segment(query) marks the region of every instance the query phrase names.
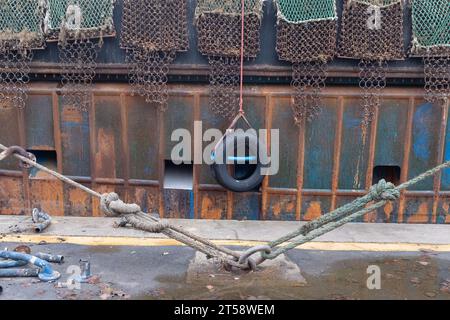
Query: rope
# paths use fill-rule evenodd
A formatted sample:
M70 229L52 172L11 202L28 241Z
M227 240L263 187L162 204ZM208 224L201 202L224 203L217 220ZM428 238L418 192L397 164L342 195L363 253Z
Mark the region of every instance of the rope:
M241 37L240 58L240 98L239 113L242 114L244 113L243 106L243 85L244 63L244 45L245 15L244 17L245 11L245 0L241 0Z
M227 267L231 266L242 269L249 269L256 270L256 266L268 259L272 259L304 243L312 240L383 206L390 201L396 201L400 196L400 192L446 168L450 168L450 161L443 163L396 187L392 183L381 180L369 190L368 194L324 215L316 220L309 222L298 229L270 243L266 246L257 246L249 249L241 254L221 246L216 245L210 241L189 232L143 212L138 204L125 204L116 193L100 194L60 174L37 163L28 153L26 158L22 150L17 149L21 147L8 148L0 144L0 150L4 150L0 155L0 160L5 159L4 155L12 155L25 163L49 174L72 186L80 189L100 199L100 207L107 216L121 218L119 226L129 225L137 229L154 233L162 233L205 254L210 258L214 258ZM260 253L260 257L256 261L250 257L256 253ZM296 239L281 247L281 245L292 239ZM367 207L370 202L375 202Z
M135 204L126 204L119 199L118 195L114 193L104 194L103 195L77 182L46 167L41 165L35 161L23 156L23 149L19 147L8 148L0 143L0 150L3 150L2 154L12 155L21 161L53 176L62 181L91 195L100 199L101 208L107 216L118 217L123 218L119 224L121 226L128 224L134 228L149 232L162 233L170 238L174 239L203 253L209 257L215 258L224 265L229 265L244 269L250 267L255 267L250 258L246 264L238 263L240 254L229 249L216 245L210 241L194 235L187 231L172 225L166 222L142 212L140 207Z
M262 255L264 259L273 259L282 254L302 244L318 237L341 226L358 218L383 206L388 202L397 200L400 196L400 191L406 189L446 168L450 168L450 160L431 169L410 180L403 183L396 187L391 183L387 182L383 179L375 185L371 187L368 194L351 202L304 225L298 229L268 244L273 249L288 241L298 237L295 241L290 242L289 244L275 250L270 253L263 252ZM372 201L377 203L363 209L362 208Z

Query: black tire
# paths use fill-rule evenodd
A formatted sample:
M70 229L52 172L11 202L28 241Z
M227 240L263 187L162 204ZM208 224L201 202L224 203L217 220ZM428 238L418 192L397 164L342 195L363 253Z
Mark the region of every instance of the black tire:
M253 172L243 175L243 179L238 179L229 174L227 166L231 164L223 163L219 164L215 163L211 165L211 168L214 176L218 183L227 189L236 192L245 192L252 191L259 187L265 177L261 173L261 169L265 167L260 160L258 151L261 147L257 137L253 135L247 135L248 149L251 153L257 157L257 162L254 167ZM222 146L215 149L219 152L223 152L223 160L226 156L226 150L231 148L236 151L235 141L244 137L246 137L239 132L233 132L233 133L226 135L222 142ZM256 145L256 151L254 148Z

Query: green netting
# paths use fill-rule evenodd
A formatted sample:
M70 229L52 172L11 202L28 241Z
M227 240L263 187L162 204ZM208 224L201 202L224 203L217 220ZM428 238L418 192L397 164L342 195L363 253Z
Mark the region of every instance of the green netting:
M413 51L420 51L421 48L442 47L450 47L450 0L414 0L412 4L413 43Z
M113 19L113 12L115 0L49 0L49 18L47 24L47 28L51 34L60 31L62 27L68 31L85 32L101 32L103 36L114 32Z
M275 0L277 6L278 12L278 19L282 19L290 23L299 23L309 21L314 21L328 19L337 19L336 8L335 0Z
M27 43L32 46L41 46L38 42L42 43L43 37L42 23L44 18L44 1L28 0L0 0L0 42L9 41L20 41L22 44Z
M379 7L388 6L395 4L399 2L399 0L354 0L354 2L357 2L368 5L381 6Z
M241 15L241 0L198 0L196 10L196 17L204 13L215 13L222 14ZM246 14L253 13L260 14L262 9L262 0L245 0L244 9Z

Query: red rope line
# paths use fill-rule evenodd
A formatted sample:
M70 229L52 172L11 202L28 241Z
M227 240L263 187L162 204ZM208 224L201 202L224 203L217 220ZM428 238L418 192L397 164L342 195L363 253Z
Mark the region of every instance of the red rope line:
M245 4L244 6L245 0L241 0L241 38L240 59L240 93L239 112L240 114L244 114L243 107L243 84L244 64L244 24Z

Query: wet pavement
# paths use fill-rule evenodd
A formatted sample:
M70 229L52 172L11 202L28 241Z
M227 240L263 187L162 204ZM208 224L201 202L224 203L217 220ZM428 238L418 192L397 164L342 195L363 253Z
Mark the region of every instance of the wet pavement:
M195 251L189 248L180 246L135 246L88 246L60 243L62 244L29 244L33 252L48 252L65 255L65 263L52 266L62 274L57 283L43 283L36 278L0 279L0 284L3 288L0 299L450 299L450 252L417 251L413 252L324 251L310 250L294 250L288 253L286 259L298 266L305 283L279 281L278 274L232 274L221 272L214 273L209 270L202 276L196 280L189 274L190 264L194 261ZM91 271L93 275L89 283L82 283L79 288L68 288L68 280L73 276L71 271L76 270L80 259L88 259L91 263ZM369 289L367 283L374 285L372 274L368 274L368 269L380 271L380 289ZM12 250L18 244L2 242L2 247Z

